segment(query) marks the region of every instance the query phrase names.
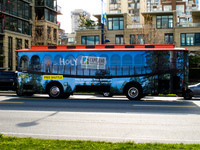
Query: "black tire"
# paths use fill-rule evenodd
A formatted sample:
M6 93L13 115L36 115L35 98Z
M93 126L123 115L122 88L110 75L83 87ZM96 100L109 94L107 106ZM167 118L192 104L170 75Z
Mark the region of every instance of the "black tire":
M114 95L109 92L104 92L103 95L105 97L112 97Z
M129 100L140 100L142 97L142 88L140 86L136 85L132 85L134 84L130 85L126 88L125 92L126 96Z
M23 91L18 89L16 91L17 96L24 96L25 95Z
M63 93L62 96L62 98L67 99L71 96L70 95L69 93Z
M186 91L184 94L184 99L187 100L191 100L193 96L193 95L192 91Z
M54 84L50 85L48 89L48 93L51 98L61 98L63 94L63 90L61 86L57 84Z
M25 95L30 96L34 95L34 93L30 92L29 93L25 93Z

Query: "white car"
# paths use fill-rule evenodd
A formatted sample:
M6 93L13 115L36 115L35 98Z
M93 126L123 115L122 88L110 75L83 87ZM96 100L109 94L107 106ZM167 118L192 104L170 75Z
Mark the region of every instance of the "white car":
M189 88L192 92L194 97L195 96L200 96L200 83L197 84L188 86L190 87Z

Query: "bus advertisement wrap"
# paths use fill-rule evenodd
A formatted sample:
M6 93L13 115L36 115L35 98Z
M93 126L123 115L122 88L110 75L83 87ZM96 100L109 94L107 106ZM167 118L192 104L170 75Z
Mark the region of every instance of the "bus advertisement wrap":
M48 93L52 98L67 97L74 92L97 92L102 93L107 92L112 94L122 94L126 95L128 99L133 100L139 99L148 94L166 94L173 93L177 94L181 93L185 97L183 89L187 89L188 71L188 50L181 48L174 48L174 45L168 45L153 45L153 48L146 49L144 45L136 45L132 46L122 45L115 45L113 49L106 49L104 45L98 45L97 48L87 50L84 45L82 46L74 46L76 50L69 50L62 46L56 46L57 50L48 50L48 46L34 46L29 50L17 50L19 62L18 66L19 70L18 75L18 95L22 95L30 91L33 93ZM54 93L50 90L56 88L59 93Z

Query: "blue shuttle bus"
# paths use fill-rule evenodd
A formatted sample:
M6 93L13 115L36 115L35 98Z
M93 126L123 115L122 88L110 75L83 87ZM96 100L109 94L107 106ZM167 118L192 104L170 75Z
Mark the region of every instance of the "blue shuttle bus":
M139 100L144 96L150 94L154 95L161 94L168 94L173 93L182 96L186 99L191 99L192 97L191 91L187 88L188 76L188 50L184 48L175 48L174 45L166 44L156 44L154 45L76 45L68 46L70 45L44 46L34 46L30 49L25 49L17 50L18 54L18 80L17 95L21 96L24 95L32 95L36 93L48 93L51 98L67 98L75 92L87 92L106 93L111 96L111 95L124 94L130 100Z

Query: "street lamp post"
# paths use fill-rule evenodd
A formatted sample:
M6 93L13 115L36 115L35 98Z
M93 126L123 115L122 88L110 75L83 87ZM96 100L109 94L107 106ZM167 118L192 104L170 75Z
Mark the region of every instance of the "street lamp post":
M104 44L104 20L103 7L103 0L101 0L101 10L102 8L101 17L101 44Z

